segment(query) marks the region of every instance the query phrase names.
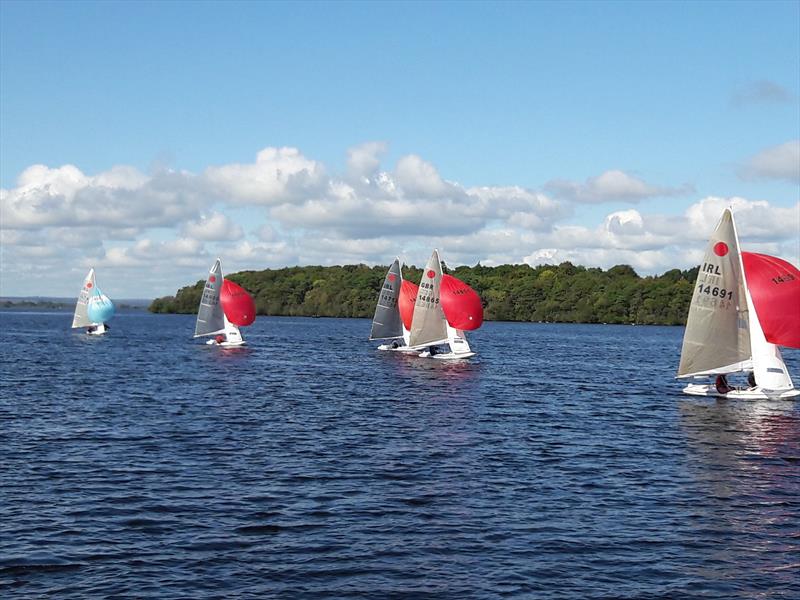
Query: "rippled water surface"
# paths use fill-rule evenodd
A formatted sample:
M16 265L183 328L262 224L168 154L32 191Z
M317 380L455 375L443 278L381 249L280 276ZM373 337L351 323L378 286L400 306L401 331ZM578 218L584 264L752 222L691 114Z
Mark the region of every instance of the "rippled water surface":
M251 345L244 349L211 348L190 339L194 317L119 314L103 339L70 331L67 313L0 313L5 342L0 348L0 593L1 597L272 598L366 597L371 598L797 598L800 593L800 402L741 403L684 397L674 377L682 328L489 323L470 337L480 356L460 365L375 351L366 320L260 318L245 334ZM800 377L797 351L784 353L795 380Z

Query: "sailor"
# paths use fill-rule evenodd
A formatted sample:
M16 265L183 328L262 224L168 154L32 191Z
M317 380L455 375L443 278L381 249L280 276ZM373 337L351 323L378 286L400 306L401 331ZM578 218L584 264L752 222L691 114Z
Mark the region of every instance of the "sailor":
M755 376L753 371L752 371L748 373L747 381L750 388L756 388L757 386Z
M225 340L226 339L224 335L220 334L215 337L216 344L222 344Z
M722 374L716 377L715 384L716 389L718 393L722 394L726 394L734 389L728 384L727 380L726 375Z

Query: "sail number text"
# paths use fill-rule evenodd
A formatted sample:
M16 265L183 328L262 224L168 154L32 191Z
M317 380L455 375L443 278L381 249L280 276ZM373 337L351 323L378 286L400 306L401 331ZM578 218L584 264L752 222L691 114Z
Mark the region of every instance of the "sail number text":
M778 284L796 280L795 278L791 273L787 273L782 275L775 277L771 279L774 283Z
M439 304L440 300L438 296L434 292L434 286L430 283L422 282L419 286L421 290L416 300L425 304L430 308Z
M713 287L709 285L703 285L702 283L698 285L698 291L705 294L724 299L732 299L733 295L733 291L727 290L725 288Z

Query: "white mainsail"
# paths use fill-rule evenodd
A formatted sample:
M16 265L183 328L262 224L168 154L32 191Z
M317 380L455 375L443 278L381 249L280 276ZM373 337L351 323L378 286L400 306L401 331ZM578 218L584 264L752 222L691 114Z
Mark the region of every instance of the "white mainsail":
M220 302L220 295L223 283L223 276L219 257L210 270L202 295L198 311L194 337L209 336L226 332L226 320Z
M434 250L423 272L414 308L410 334L408 344L413 348L422 348L448 342L447 322L440 301L440 290L442 274L438 250Z
M731 211L726 209L710 240L695 284L686 325L677 377L687 377L740 371L751 367L751 355L748 302L746 298L744 274L741 262L738 240Z
M85 279L77 299L73 320L71 328L88 327L93 324L88 315L88 305L91 294L95 286L95 273L93 267L88 273Z

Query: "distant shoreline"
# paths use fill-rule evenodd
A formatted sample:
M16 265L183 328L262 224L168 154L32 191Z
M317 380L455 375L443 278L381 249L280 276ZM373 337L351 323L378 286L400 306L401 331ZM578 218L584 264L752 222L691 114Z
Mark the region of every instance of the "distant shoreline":
M29 309L59 311L64 310L73 311L75 307L75 301L65 301L58 299L49 300L45 299L30 300L22 299L6 299L0 299L0 310L24 310ZM120 302L114 304L117 309L146 311L148 307L148 300Z
M674 268L660 275L640 277L630 265L618 265L606 270L579 266L565 262L558 265L539 265L461 266L447 271L473 288L482 300L485 321L643 325L684 325L699 268L682 271ZM248 291L254 298L257 315L319 317L352 317L371 318L388 266L345 265L292 267L233 273L225 276ZM205 279L177 290L174 295L156 298L149 307L150 312L194 314L199 306ZM402 276L409 281L420 281L423 270L406 265Z
M683 326L683 324L641 323L616 323L594 322L558 321L539 321L496 319L485 319L485 322L498 323L519 323L557 325L584 325L613 326L672 327ZM75 307L71 304L62 304L49 307L46 302L35 303L12 303L0 302L0 312L25 312L29 310L57 313L72 314ZM369 316L326 316L288 315L272 315L261 314L257 316L284 319L352 319L371 320ZM142 306L118 305L117 308L121 310L131 310L147 314L170 316L179 316L194 315L195 313L178 312L166 313L155 313Z

